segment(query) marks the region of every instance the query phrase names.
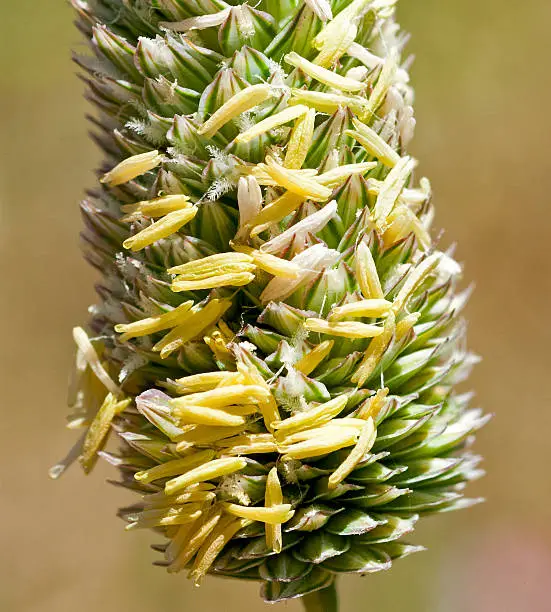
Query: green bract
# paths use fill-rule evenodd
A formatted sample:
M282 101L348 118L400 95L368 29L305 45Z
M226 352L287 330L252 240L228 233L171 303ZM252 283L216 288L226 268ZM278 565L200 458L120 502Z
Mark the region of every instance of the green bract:
M166 541L157 547L169 572L187 569L197 583L206 573L260 581L264 598L269 602L307 595L308 608L330 609L336 605L330 588L337 573L370 573L390 568L392 561L421 549L403 542L421 515L466 507L475 501L462 498L464 483L480 476L479 459L468 450L474 434L486 421L479 410L467 408L471 396L454 392L476 359L465 348L461 311L468 295L455 291L461 267L432 243L430 226L433 215L429 180L414 181L415 160L406 153L415 125L403 49L406 39L394 21L394 0L262 0L253 6L214 0L71 0L93 55L76 57L97 112L93 136L106 155L100 182L82 205L85 227L82 234L85 256L102 275L88 333L76 327L77 361L71 390L69 426L85 432L66 460L51 469L55 478L77 457L87 473L100 456L119 469L118 484L139 493L139 502L118 512L130 529L151 528ZM118 440L118 452L104 451L109 436Z

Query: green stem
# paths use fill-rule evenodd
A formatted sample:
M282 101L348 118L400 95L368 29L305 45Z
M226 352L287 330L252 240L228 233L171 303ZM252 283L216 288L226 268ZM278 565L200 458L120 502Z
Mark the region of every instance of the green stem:
M336 581L332 581L334 582L328 587L306 595L302 599L305 612L338 612L338 596L336 586Z

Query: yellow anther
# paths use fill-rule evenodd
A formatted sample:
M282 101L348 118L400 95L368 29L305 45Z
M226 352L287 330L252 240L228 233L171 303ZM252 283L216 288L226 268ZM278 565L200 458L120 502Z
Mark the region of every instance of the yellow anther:
M274 425L279 438L284 437L294 432L313 427L316 427L328 423L338 415L346 406L348 399L348 395L342 395L327 402L300 412Z
M369 98L368 105L361 118L369 122L383 102L389 89L394 83L396 79L398 54L396 49L391 49L386 59L376 84Z
M360 436L355 446L347 457L329 477L328 484L329 489L334 488L346 478L356 467L362 460L367 452L371 449L376 439L376 429L373 420L370 416L365 423L361 431Z
M171 477L179 475L191 469L201 465L214 458L216 452L209 450L204 450L185 457L185 458L168 461L155 466L145 471L138 472L134 475L134 479L144 484L152 482L159 479Z
M314 60L316 64L327 67L332 65L340 59L346 52L349 47L355 40L358 30L357 22L369 7L371 0L354 0L332 20L328 22L318 35L313 39L313 46L320 51L319 55Z
M388 224L387 218L394 207L408 179L416 165L416 160L406 156L399 161L392 169L382 183L372 214L377 229L382 232L387 228Z
M226 426L198 425L191 426L193 427L177 438L176 452L186 452L195 445L209 444L241 434L245 430L246 424L232 427Z
M273 224L280 221L300 207L306 199L307 196L299 195L291 191L286 191L283 195L265 206L256 217L251 220L250 225L252 226L251 233L252 238L256 236Z
M246 88L237 93L221 106L198 130L199 134L209 137L213 136L217 131L227 123L239 115L257 106L268 99L272 96L272 89L269 85L263 84L257 84Z
M179 400L172 400L173 410L175 416L179 418L182 422L215 427L236 427L246 424L246 419L244 416L232 414L227 410L205 406L197 406L189 404L181 404Z
M273 129L286 124L304 115L309 111L308 107L300 105L291 106L278 113L274 114L259 122L247 130L239 134L235 139L235 143L246 143L263 134Z
M313 140L316 113L314 109L310 108L306 113L302 115L295 121L288 143L284 163L284 167L292 169L300 169L306 159L309 150Z
M193 305L193 301L187 301L170 311L127 324L118 324L114 326L115 331L122 334L119 341L124 342L132 338L140 337L175 327L181 324L191 316L191 309Z
M182 508L175 510L168 510L158 509L147 511L142 511L138 516L136 521L127 525L125 529L128 531L139 528L172 527L193 523L202 515L201 504L188 504L189 508Z
M243 434L235 437L222 440L216 447L223 449L223 455L245 455L269 453L277 452L277 444L272 434Z
M292 89L289 104L304 104L317 111L326 114L333 114L340 108L349 108L354 112L361 115L365 110L368 101L359 96L349 96L341 94L328 93L299 89Z
M390 311L384 325L382 334L372 339L365 353L361 363L351 378L352 382L357 384L361 388L370 377L378 366L383 355L389 346L395 331L395 318L394 313Z
M387 219L388 226L383 235L383 241L387 247L392 245L412 233L414 234L422 250L428 250L431 245L431 240L430 235L424 225L409 207L401 204L397 206L389 215Z
M73 338L80 352L80 354L98 379L106 388L106 389L116 397L122 396L122 391L118 385L114 382L106 370L88 336L82 327L75 327L73 330Z
M342 434L346 429L347 433L358 435L365 422L359 419L347 418L336 419L324 425L292 433L285 437L282 443L286 446L297 444L303 442L315 440L322 438L326 438L334 433Z
M262 387L266 390L268 397L267 401L259 404L259 408L262 414L265 426L269 431L273 431L273 424L280 420L280 416L278 407L268 385L256 367L251 363L246 364L242 362L238 364L238 370L243 376L248 384L257 385Z
M89 427L84 440L80 462L85 472L90 472L96 461L97 457L97 452L102 448L110 430L112 422L115 416L123 411L131 403L131 399L124 399L120 400L111 393L108 393Z
M251 264L253 261L251 257L243 253L225 252L190 261L170 268L166 271L170 274L176 274L184 276L187 278L197 277L201 278L214 272L221 269L225 269L225 266L237 266L240 264Z
M198 210L196 206L186 208L169 213L157 221L142 230L138 233L123 242L123 247L133 251L139 251L161 239L170 236L194 218Z
M236 518L231 515L220 520L204 542L197 553L190 575L196 585L198 585L225 546L234 536L239 530L250 524L251 520L240 518Z
M265 505L269 508L283 504L283 494L276 466L270 470L267 478L265 494ZM266 523L265 528L267 546L277 553L280 553L282 549L282 529L281 524L270 525Z
M358 430L354 428L328 428L325 434L316 436L315 438L294 444L280 447L280 452L286 459L298 459L298 460L318 457L355 444L358 438Z
M319 54L314 58L314 63L320 66L328 68L336 63L346 52L357 36L358 28L355 23L348 23L338 22L333 26L336 20L334 20L328 25L331 26L331 32L326 35L322 44L318 44L321 39L314 39L314 46L320 50ZM323 30L320 35L324 34Z
M361 291L363 295L366 299L383 299L384 295L379 278L375 263L370 249L364 242L360 242L356 249L355 266L356 278Z
M233 383L242 382L241 374L237 372L222 371L210 372L200 374L192 375L177 379L172 384L172 388L179 394L185 394L206 391L213 389L222 383L231 382Z
M194 502L210 502L216 499L216 494L213 492L214 486L206 483L200 483L188 488L185 492L175 496L167 496L162 492L146 495L143 498L148 508L162 508L173 507Z
M220 521L223 515L222 509L216 506L211 512L192 525L184 527L185 531L179 530L177 538L181 547L179 551L175 554L171 564L168 569L169 572L176 572L186 567L189 562L201 547Z
M367 299L356 302L349 303L332 309L328 316L328 320L332 322L341 320L348 317L381 317L386 315L391 309L392 303L384 299Z
M233 302L229 299L212 299L206 305L202 307L198 305L193 307L191 311L192 315L185 323L176 327L170 332L159 342L153 348L154 351L160 351L161 358L165 358L173 352L181 347L185 343L191 340L216 323L231 306Z
M331 196L332 190L319 184L314 178L306 177L298 171L285 168L276 162L274 158L268 156L266 159L265 170L269 175L277 184L298 195L317 201L325 201Z
M379 414L389 401L388 397L389 389L385 387L380 389L361 406L356 415L356 418L364 420L372 419L376 421Z
M365 88L365 84L357 81L357 80L342 76L317 64L313 63L302 57L295 52L290 52L284 58L285 62L295 67L300 69L306 74L315 80L327 86L343 91L358 92Z
M219 287L234 286L238 287L250 284L255 278L253 271L256 267L252 266L250 271L244 271L213 275L207 278L192 280L182 280L178 278L173 281L171 285L172 292L194 291L215 288Z
M158 150L154 150L145 153L136 155L126 159L121 162L101 178L101 182L111 186L117 186L126 183L156 167L160 164L163 158Z
M244 468L247 464L246 460L239 458L223 458L210 461L179 476L168 481L165 485L165 493L168 495L173 495L191 485L211 480L234 473Z
M318 366L330 353L334 344L334 340L326 340L316 346L310 351L305 354L299 361L294 364L295 369L301 372L307 376L317 368Z
M383 332L383 328L379 326L357 322L331 322L323 319L309 318L305 321L306 330L313 332L350 338L371 338L377 336Z
M243 506L231 503L224 503L223 508L226 512L235 516L272 525L276 525L284 523L291 519L294 514L291 504L280 504L269 507L253 506Z
M422 314L418 312L410 314L406 316L397 323L396 328L395 337L397 342L400 340L412 329L419 319Z
M190 405L203 406L207 406L213 408L218 408L230 406L236 404L255 404L264 403L268 401L271 395L268 389L261 385L249 384L238 384L236 385L220 387L207 391L188 395L172 400L172 403L176 406Z
M421 284L436 268L441 258L441 253L436 253L423 259L408 275L404 284L398 293L393 303L393 311L398 314L406 304L408 300L413 293Z
M169 213L188 208L191 208L190 198L186 195L168 195L151 200L143 201L132 204L121 205L121 210L127 214L121 221L130 222L138 220L142 217L150 217L155 218L163 216Z
M294 279L298 277L301 271L301 268L289 261L273 255L245 245L231 244L236 251L246 253L253 259L255 265L259 268L277 277Z
M378 159L382 163L387 166L392 168L401 160L400 155L372 129L354 117L353 122L356 130L347 130L346 134L352 137L367 150L366 151Z
M377 162L363 162L365 163L346 164L348 165L338 166L316 177L316 180L321 184L333 188L338 186L354 174L364 174L377 166Z

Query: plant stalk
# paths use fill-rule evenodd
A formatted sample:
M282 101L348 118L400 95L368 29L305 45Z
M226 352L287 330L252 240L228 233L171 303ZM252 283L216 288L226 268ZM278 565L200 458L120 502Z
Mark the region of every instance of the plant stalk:
M336 588L336 581L334 581L330 586L306 595L302 599L305 612L338 612L339 606L337 589Z

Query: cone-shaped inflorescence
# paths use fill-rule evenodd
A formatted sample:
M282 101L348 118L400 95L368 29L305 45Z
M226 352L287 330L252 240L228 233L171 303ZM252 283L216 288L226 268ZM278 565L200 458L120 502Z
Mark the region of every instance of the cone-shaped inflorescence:
M406 39L394 21L395 0L263 0L251 4L213 0L72 0L80 29L90 42L92 56L76 56L95 108L93 136L106 155L99 183L82 205L84 255L102 274L88 333L76 327L77 361L71 392L69 426L84 432L69 457L51 470L57 477L75 457L88 473L100 456L119 469L119 485L139 493L138 503L118 511L130 530L149 527L166 540L158 549L169 572L187 571L196 583L209 574L261 581L263 597L270 602L306 595L307 609L332 609L332 585L339 572L364 574L388 569L394 560L421 549L402 541L422 515L465 507L476 501L461 497L465 482L479 477L478 458L468 450L474 433L485 421L479 410L468 409L469 395L454 393L475 359L465 348L461 312L467 294L455 292L461 267L433 243L431 193L428 179L413 179L416 162L406 151L415 123L403 49ZM108 437L118 439L117 452L104 450Z

